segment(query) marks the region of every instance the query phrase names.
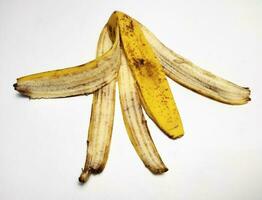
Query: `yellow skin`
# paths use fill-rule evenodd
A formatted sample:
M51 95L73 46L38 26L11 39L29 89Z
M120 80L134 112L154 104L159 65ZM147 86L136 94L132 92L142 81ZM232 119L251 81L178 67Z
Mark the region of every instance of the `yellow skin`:
M135 78L140 94L144 109L150 117L159 127L163 132L173 139L183 136L183 127L179 113L162 67L153 50L147 41L142 32L138 23L132 19L132 18L121 12L115 12L109 20L109 27L113 27L111 29L113 31L118 24L120 32L123 48L130 68Z
M94 92L98 89L108 84L113 80L117 78L117 74L119 69L120 59L120 42L118 38L116 38L114 43L110 50L109 50L102 55L98 57L94 60L82 65L56 70L38 73L22 77L17 79L17 83L13 85L17 91L24 95L34 99L37 98L54 98L88 94Z
M158 40L155 35L151 32L143 25L136 21L139 25L144 35L153 49L157 57L163 66L164 71L167 76L181 85L204 96L220 102L232 105L240 105L245 104L252 99L250 99L250 91L248 87L243 87L239 86L216 75L208 71L201 68L187 59L176 53L167 47Z
M163 173L168 170L162 161L154 144L146 124L141 107L141 104L148 115L163 132L171 138L175 139L183 136L183 126L172 94L166 79L166 75L182 85L200 94L221 102L233 105L238 105L247 103L250 99L250 90L223 79L193 64L193 63L172 51L165 46L147 29L141 24L127 15L116 10L111 16L108 22L102 32L106 33L108 40L100 39L98 45L98 51L96 59L85 64L74 67L34 74L18 78L14 86L17 91L30 98L51 98L66 97L94 93L92 115L88 135L89 144L85 166L79 179L82 183L88 179L90 173L99 173L103 170L106 163L110 145L114 111L114 100L115 82L118 81L120 92L120 100L124 119L130 139L137 153L148 169L155 174ZM120 74L118 74L120 64Z

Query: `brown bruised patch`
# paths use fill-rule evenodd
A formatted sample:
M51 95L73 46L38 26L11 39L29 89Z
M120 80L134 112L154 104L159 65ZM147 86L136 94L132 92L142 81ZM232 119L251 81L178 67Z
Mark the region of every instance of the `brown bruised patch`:
M98 174L102 172L104 168L104 165L100 165L100 166L96 168L90 167L88 171L93 174Z
M16 90L20 93L25 96L30 96L31 92L30 91L27 87L19 87L19 85L15 84L14 83L15 90Z
M131 32L135 31L134 30L134 27L132 19L128 25L126 25L126 28Z
M145 61L142 57L142 59L139 58L135 59L137 58L133 58L133 62L136 67L137 68L138 68L142 65L145 65Z
M107 26L109 33L109 34L111 38L115 38L115 30L109 23Z
M109 32L112 34L112 26L110 25L108 25Z
M133 63L135 67L139 69L140 68L140 70L139 70L141 75L143 76L145 75L144 73L148 74L146 75L150 77L152 77L153 76L155 72L154 71L154 66L153 68L152 63L146 61L146 60L139 58L133 58ZM141 69L142 67L143 69L143 70ZM159 82L161 82L160 80Z
M125 14L124 14L123 17L129 19L131 18L127 15Z

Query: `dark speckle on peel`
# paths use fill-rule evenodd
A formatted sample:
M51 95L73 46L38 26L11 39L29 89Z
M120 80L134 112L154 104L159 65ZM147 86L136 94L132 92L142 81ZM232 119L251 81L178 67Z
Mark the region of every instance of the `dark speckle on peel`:
M135 31L134 30L134 28L133 21L130 21L129 25L126 25L126 28L131 32Z
M129 18L129 16L125 14L123 15L125 18Z
M137 68L140 67L140 66L145 64L145 60L143 59L133 59L134 63L134 64Z

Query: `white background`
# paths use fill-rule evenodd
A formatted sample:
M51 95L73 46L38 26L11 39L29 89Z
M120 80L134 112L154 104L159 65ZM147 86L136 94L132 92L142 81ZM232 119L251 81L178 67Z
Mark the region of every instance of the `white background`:
M257 200L262 199L262 133L261 129L262 109L262 69L262 0L210 1L160 1L156 3L152 1L123 1L31 0L0 0L0 172L0 200L59 199L163 199L189 200L218 199ZM162 176L154 176L144 167L135 152L127 136L121 115L118 96L116 98L115 122L109 159L102 175L92 176L86 185L79 185L77 180L85 160L87 132L89 121L92 95L78 97L48 100L30 100L21 97L13 90L12 85L18 77L32 73L81 64L95 57L96 44L100 31L110 15L115 10L121 10L134 17L148 27L158 38L172 49L206 69L243 86L249 86L252 91L252 102L243 106L230 106L213 101L198 95L173 82L169 81L182 117L185 129L185 137L175 141L169 139L148 119L152 136L164 161L170 170Z

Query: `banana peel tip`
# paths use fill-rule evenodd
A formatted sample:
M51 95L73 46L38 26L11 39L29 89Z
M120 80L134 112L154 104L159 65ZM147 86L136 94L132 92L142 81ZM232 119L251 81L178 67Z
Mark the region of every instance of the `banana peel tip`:
M88 178L89 180L90 175L89 171L82 170L82 172L78 180L79 180L80 183L85 184L83 183L87 182Z

